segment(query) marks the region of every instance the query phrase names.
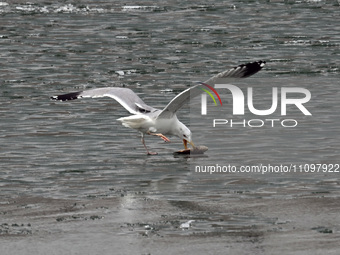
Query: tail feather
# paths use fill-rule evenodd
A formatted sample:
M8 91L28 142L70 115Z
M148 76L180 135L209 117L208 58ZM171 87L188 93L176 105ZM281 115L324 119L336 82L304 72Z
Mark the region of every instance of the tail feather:
M128 127L130 128L139 130L140 129L144 127L142 126L146 124L144 123L150 120L150 118L144 115L132 115L127 117L122 117L118 119L117 120L121 122L123 126Z

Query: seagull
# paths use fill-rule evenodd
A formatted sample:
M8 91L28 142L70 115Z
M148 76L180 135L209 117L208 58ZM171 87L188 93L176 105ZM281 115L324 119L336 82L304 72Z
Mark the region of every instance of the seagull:
M158 152L150 152L145 143L145 135L158 136L166 142L171 142L165 135L173 135L178 137L183 140L185 150L188 150L188 142L194 149L195 146L192 140L192 133L188 127L178 120L176 113L182 106L192 98L197 96L202 93L202 89L197 89L207 84L212 84L220 78L244 78L252 75L260 71L265 64L265 61L258 61L250 63L243 64L233 68L217 74L203 83L200 83L185 90L173 98L164 109L157 109L148 105L135 93L130 88L114 87L97 88L50 97L54 100L64 101L82 98L94 98L109 97L114 99L124 107L131 115L126 117L122 117L116 120L121 122L123 126L139 131L141 134L141 141L148 155L156 155Z

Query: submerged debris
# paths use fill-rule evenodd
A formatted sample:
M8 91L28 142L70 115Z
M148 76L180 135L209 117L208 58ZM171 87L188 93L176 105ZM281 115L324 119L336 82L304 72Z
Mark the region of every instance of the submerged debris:
M174 152L175 155L184 154L184 155L189 154L204 154L208 149L208 147L204 146L196 146L198 147L188 149L184 149L179 151Z

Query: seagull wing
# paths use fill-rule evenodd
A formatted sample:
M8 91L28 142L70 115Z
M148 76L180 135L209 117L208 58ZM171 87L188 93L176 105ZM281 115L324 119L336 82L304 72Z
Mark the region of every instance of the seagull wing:
M105 88L99 88L76 92L55 96L51 97L51 99L64 101L77 99L80 98L92 98L109 97L114 99L124 107L128 111L132 114L140 114L152 112L156 110L156 109L144 103L140 97L130 89L126 88L110 87Z
M260 71L265 64L265 61L258 61L250 63L243 64L233 68L217 74L203 83L208 84L213 84L217 80L223 78L245 78L250 76ZM157 118L168 118L175 114L186 102L202 93L202 90L198 88L205 88L205 85L199 84L185 90L172 99L166 107L160 113Z

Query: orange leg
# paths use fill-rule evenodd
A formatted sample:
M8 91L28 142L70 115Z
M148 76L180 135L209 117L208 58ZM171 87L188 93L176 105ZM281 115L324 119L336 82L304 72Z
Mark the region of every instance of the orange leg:
M163 135L164 134L159 133L155 133L147 132L147 134L157 136L164 140L166 142L170 142L170 139Z
M144 134L142 132L142 136L141 140L143 145L147 152L147 155L156 155L159 153L155 152L150 152L146 146L144 138Z
M185 150L187 150L188 149L187 144L187 140L183 139L183 142Z

